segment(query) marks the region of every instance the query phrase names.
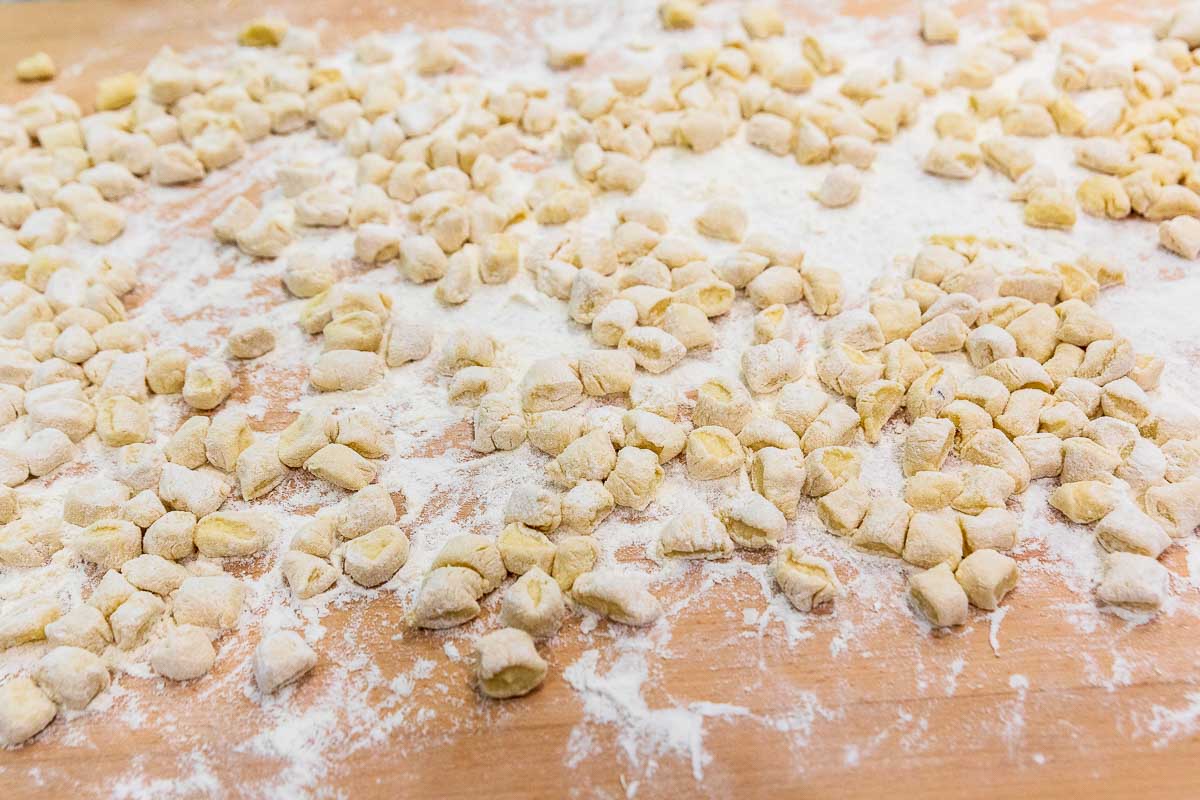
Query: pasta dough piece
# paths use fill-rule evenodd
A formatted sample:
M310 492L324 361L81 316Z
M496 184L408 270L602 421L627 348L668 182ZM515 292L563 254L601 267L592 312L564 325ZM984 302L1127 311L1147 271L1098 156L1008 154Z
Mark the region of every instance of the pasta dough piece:
M195 416L186 420L169 439L164 449L166 460L189 469L195 469L207 463L205 443L210 422L209 417Z
M965 624L967 619L968 601L967 594L955 578L953 570L948 563L943 562L923 572L909 578L909 594L917 610L935 627L951 627Z
M598 350L589 352L579 359L578 366L579 379L586 395L599 397L611 394L622 394L628 392L635 378L636 365L631 355L627 352Z
M1074 522L1083 524L1096 522L1105 516L1115 508L1119 500L1118 491L1107 483L1095 480L1068 482L1063 483L1050 494L1049 503Z
M482 453L489 453L499 450L513 450L526 440L527 433L526 420L517 398L499 394L487 394L481 398L475 412L472 449Z
M407 561L409 550L409 541L400 529L393 525L385 525L355 539L347 545L343 555L343 570L356 582L363 586L372 587L382 584L391 579Z
M774 393L784 385L798 379L803 374L803 364L794 344L778 339L762 345L755 345L744 351L742 359L742 373L747 385L751 391L759 394Z
M828 531L836 535L850 535L861 523L870 503L870 497L864 485L858 479L851 479L838 488L817 500L817 515Z
M136 591L115 609L109 619L112 629L116 646L123 650L130 650L142 644L151 629L166 612L167 607L163 601L153 594L143 591Z
M823 447L843 445L851 440L855 431L859 428L859 418L856 412L844 403L832 402L827 404L801 436L801 448L807 455Z
M157 673L170 680L179 681L191 680L201 677L209 672L215 662L216 653L209 638L204 629L191 625L179 625L169 629L164 637L157 642L150 655L150 663Z
M718 426L704 426L694 429L688 436L685 455L688 474L693 480L713 480L727 476L737 471L745 462L745 455L743 447L729 430Z
M604 485L598 481L582 481L563 495L561 499L561 520L564 528L575 533L584 535L592 533L595 529L613 510L615 503L612 495Z
M328 411L317 409L304 410L281 432L277 444L277 453L280 461L285 465L292 468L299 468L320 449L331 443L337 437L338 423Z
M713 200L706 206L696 220L696 229L700 234L713 238L733 242L740 242L744 237L748 221L745 210L735 202L728 200Z
M14 747L25 742L47 727L57 714L57 706L30 678L23 676L17 676L9 679L0 686L0 744L9 747Z
M1200 480L1194 477L1166 486L1155 486L1147 490L1144 500L1147 513L1153 519L1173 538L1182 538L1190 535L1200 523Z
M807 612L834 601L844 590L832 566L822 559L804 554L798 545L792 544L782 548L773 560L770 567L772 576L784 595L797 610Z
M212 416L205 439L205 449L207 460L215 467L226 472L234 471L239 456L253 441L253 431L250 427L248 417L244 412L227 409Z
M529 694L541 684L549 667L543 658L538 654L532 638L526 631L509 627L484 635L476 642L475 663L476 681L482 694L497 699L504 699Z
M89 606L97 609L106 617L110 616L116 608L134 593L135 589L118 571L110 570L105 573L87 601Z
M970 604L987 611L996 610L1004 598L1016 585L1018 578L1017 563L1011 558L990 549L981 549L973 552L962 560L955 572L955 578L966 594Z
M44 632L47 643L52 647L68 646L84 649L100 655L113 640L112 632L106 617L102 611L91 605L82 605L74 608L57 619L44 625Z
M958 519L963 532L966 552L972 552L983 549L1002 551L1012 549L1016 546L1018 537L1018 522L1015 514L1005 508L986 508L977 515L961 514Z
M148 591L165 597L180 587L190 574L185 568L159 556L148 554L142 554L126 562L121 569L123 575L129 583L138 589Z
M77 484L69 489L64 498L62 516L64 521L77 526L86 527L99 520L118 518L123 504L130 498L129 490L123 485L114 481L100 478L88 480Z
M636 447L626 446L619 451L613 468L603 483L617 504L643 511L653 498L664 477L663 469L659 464L658 456L654 451Z
M321 391L352 391L366 389L379 383L386 374L386 364L380 356L373 352L342 349L327 351L320 356L310 371L310 381L314 387Z
M589 480L604 481L616 465L617 455L608 434L602 430L595 430L580 437L569 444L562 451L547 467L547 474L554 483L569 489L581 482Z
M388 490L381 485L371 485L359 490L346 499L336 519L336 531L344 539L353 539L381 527L394 524L398 518L395 504Z
M571 590L571 597L578 604L615 622L632 626L644 626L651 625L662 616L662 609L656 597L645 588L637 578L628 573L611 570L585 572L575 578Z
M497 545L483 537L471 534L463 534L449 539L434 561L432 567L433 571L426 579L427 584L440 568L461 568L470 571L477 577L478 581L467 581L468 586L474 593L476 599L498 587L506 576L508 571L501 552ZM433 589L442 590L448 585L464 583L463 577L448 574L438 578Z
M194 543L198 551L206 557L245 557L253 555L264 549L277 537L279 525L274 518L260 511L228 511L210 513L200 518L193 532Z
M1061 476L1062 484L1091 480L1102 480L1111 475L1121 464L1120 456L1088 438L1080 437L1073 437L1063 441L1063 462Z
M182 391L183 398L191 407L201 410L210 410L217 407L226 399L233 389L233 379L232 374L226 365L212 359L203 358L191 361L187 366Z
M1028 487L1030 476L1029 465L1016 447L1001 431L994 429L978 431L962 443L960 455L963 461L1003 469L1014 479L1016 493L1021 493Z
M520 388L523 409L529 414L551 410L565 410L577 405L583 398L584 388L575 367L565 359L553 358L536 361L530 368L522 380Z
M1001 469L980 465L973 465L962 472L962 489L951 502L952 507L958 511L969 514L977 514L988 508L1004 508L1007 499L1013 492L1015 484L1010 475Z
M1097 540L1106 550L1126 552L1157 558L1171 543L1171 539L1158 523L1131 503L1119 503L1097 522L1095 529Z
M323 559L293 548L285 553L280 564L280 569L288 585L297 598L302 600L311 598L326 591L336 584L339 572L330 564Z
M24 643L40 641L46 637L45 628L61 616L62 610L57 601L43 597L33 597L6 604L3 616L0 620L0 652L7 649Z
M898 498L882 496L871 500L865 514L853 535L852 542L856 547L865 551L896 558L900 557L903 551L907 529L914 510L909 504Z
M254 677L259 691L265 694L271 694L286 685L300 679L316 665L318 659L315 651L295 631L278 631L264 636L255 649L253 660Z
M734 545L721 521L705 509L689 508L672 518L659 533L658 553L665 558L704 559L725 559L732 553Z
M87 707L98 694L108 688L110 680L109 670L96 654L77 647L61 646L53 649L40 659L35 670L35 680L50 699L67 709L81 710Z
M547 573L552 570L555 553L555 547L544 534L517 522L507 524L497 540L496 544L507 572L522 575L537 566Z
M803 493L811 497L821 497L839 488L848 481L858 477L861 469L861 462L857 454L849 448L841 446L831 446L816 449L806 457L804 463L804 481L802 485Z
M691 418L697 428L715 426L723 428L735 434L739 433L752 414L753 409L751 395L739 384L724 377L715 377L702 384L697 391L697 402Z
M777 546L779 540L786 528L786 520L781 512L767 500L758 494L745 492L732 499L720 511L718 516L733 540L738 546L750 549L773 548Z
M902 557L906 562L927 569L946 562L952 570L957 567L962 558L963 538L957 519L953 512L946 509L940 511L915 513L910 520Z
M504 595L500 615L501 623L508 627L521 629L535 638L549 638L557 633L565 613L562 591L558 583L539 567L534 567L514 582Z
M141 531L132 523L116 519L104 519L92 523L77 536L75 546L81 558L104 569L120 569L123 564L141 554Z
M1102 602L1134 611L1158 611L1170 595L1170 574L1164 566L1151 557L1122 552L1113 552L1106 557L1103 578L1097 588L1097 596Z
M304 462L304 469L316 476L344 489L356 491L365 487L375 478L376 472L373 465L353 450L345 445L335 443L323 446Z
M645 326L635 326L628 329L620 338L617 346L620 350L629 352L639 367L653 374L659 374L673 368L686 354L686 347L672 335L658 328Z
M682 428L675 423L655 413L635 408L626 412L622 417L625 445L649 450L656 453L659 463L665 464L683 451L687 438Z
M906 433L901 460L903 474L907 477L923 471L936 471L940 469L953 444L955 427L951 420L923 417L914 421Z
M267 495L281 483L287 475L287 469L277 455L277 442L271 439L263 438L247 447L237 458L236 473L243 500L248 501Z
M796 517L805 479L804 454L799 448L784 449L773 447L763 447L755 452L752 458L749 473L750 484L753 490L764 497L779 509L786 519L790 520Z
M558 493L536 486L524 485L516 488L510 496L505 506L503 516L505 524L517 522L544 533L550 533L558 527L562 520L561 497Z

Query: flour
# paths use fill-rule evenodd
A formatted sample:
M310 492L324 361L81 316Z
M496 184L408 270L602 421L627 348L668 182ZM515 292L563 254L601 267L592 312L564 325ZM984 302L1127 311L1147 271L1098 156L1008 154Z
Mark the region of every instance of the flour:
M270 798L314 794L336 778L342 757L381 744L416 760L426 748L453 742L477 722L502 724L512 709L479 710L456 693L473 639L488 628L499 598L484 600L485 617L437 639L435 659L416 655L416 633L378 627L373 608L407 608L441 544L459 532L498 532L504 504L514 487L542 481L547 457L528 448L482 458L469 450L469 414L448 406L431 359L393 370L377 388L346 395L312 393L305 378L320 345L294 325L301 304L280 288L283 260L257 261L214 243L205 221L244 191L271 185L276 168L301 158L324 165L334 186L353 186L354 163L312 131L260 142L198 201L188 189L147 188L124 234L108 249L141 266L136 318L158 346L182 345L195 355L220 351L231 323L250 314L277 331L277 349L237 368L238 393L226 404L277 430L279 410L362 407L383 415L393 428L392 456L381 464L380 484L403 495L412 555L394 579L372 591L343 580L337 591L300 604L273 570L290 537L284 534L254 565L237 565L249 589L239 631L218 649L218 676L198 682L195 699L203 704L239 693L262 710L261 730L228 748L275 765L269 777L246 792ZM821 529L807 497L788 536L835 565L847 589L833 614L799 614L774 590L764 561L753 554L701 565L660 561L653 548L662 523L690 504L714 505L746 488L740 476L697 485L676 459L646 513L615 512L599 530L600 562L644 572L663 601L666 618L648 631L614 631L588 614L561 636L564 656L554 665L580 715L562 751L568 769L610 756L611 737L628 797L679 765L698 784L720 775L722 766L707 746L715 730L735 725L784 740L797 774L814 767L808 745L847 722L843 703L865 689L844 676L796 686L771 670L811 657L840 668L880 660L887 674L855 673L855 680L888 680L898 691L958 696L985 666L914 617L903 596L905 569L892 559L860 553ZM810 197L829 167L803 167L747 145L740 134L702 157L677 149L657 149L646 162L647 180L631 199L650 201L670 218L673 232L689 234L696 213L714 196L734 197L748 212L751 231L768 231L805 250L806 263L837 268L847 288L847 308L864 308L872 280L900 277L929 234L981 234L1006 244L998 257L1041 264L1077 256L1081 247L1128 268L1128 285L1104 292L1096 306L1137 349L1167 358L1162 397L1200 397L1195 306L1178 298L1200 295L1200 272L1161 253L1153 224L1080 218L1072 233L1037 231L1024 226L1008 180L986 170L966 183L936 179L920 170L938 112L965 109L967 92L943 91L922 106L918 125L881 147L857 204L826 211ZM703 27L671 36L658 33L653 3L577 1L538 18L532 30L505 13L501 27L447 32L467 57L465 96L523 81L545 85L558 98L573 75L550 72L532 53L570 27L570 42L591 49L590 64L661 71L676 50L716 43L738 24L736 3L705 6ZM588 331L565 321L564 305L537 291L527 273L509 285L480 287L462 307L446 309L427 288L403 283L393 266L369 270L352 263L353 234L340 230L306 233L303 246L335 257L343 279L389 292L396 298L395 313L430 323L443 337L461 325L495 333L502 345L499 365L519 377L535 359L590 349ZM1116 641L1144 617L1117 626L1090 600L1102 554L1088 532L1048 512L1049 482L1039 480L1019 499L1021 586L1073 635ZM218 794L235 789L180 713L150 713L140 695L156 685L143 649L111 654L114 686L88 713L115 718L124 728L178 730L189 753L168 781L136 767L107 789L115 796ZM821 19L821 37L855 64L890 66L897 57L927 58L942 69L952 64L956 48L924 48L914 35L896 35L894 20ZM679 632L699 610L725 612L724 628L704 631L704 646L731 652L744 682L701 699L675 696L665 677L673 659L696 658ZM257 630L295 629L323 655L312 681L263 699L253 690L248 661ZM718 344L654 380L683 394L716 375L738 378L741 352L751 340L753 309L741 299L716 325ZM46 585L68 604L80 603L91 580L65 549L42 570L0 572L0 602ZM930 715L915 702L886 727L840 746L844 766L854 767L887 746L919 752ZM76 477L109 474L112 454L88 442L71 477L33 480L18 489L27 514L60 515L63 491ZM266 502L289 532L345 495L293 472ZM996 728L1014 758L1046 759L1025 750L1026 722L1038 705L1029 676L1012 674ZM878 445L863 449L863 481L879 492L900 492L898 456L904 425L892 422ZM1158 747L1200 731L1200 692L1179 707L1154 706L1140 726ZM1200 546L1188 539L1172 605L1162 625L1200 617ZM960 634L964 641L984 632L997 664L1025 649L1021 629L1011 621L1000 644L1007 605ZM997 83L1012 92L1027 78L1049 76L1058 46L1072 31L1059 31ZM1094 25L1088 30L1112 42L1111 56L1126 60L1149 52L1153 41L1144 27ZM1087 173L1072 164L1071 140L1054 137L1030 145L1071 186ZM601 196L578 228L606 236L625 197ZM811 375L823 323L797 306L797 328ZM161 445L182 416L177 401L155 397L151 406ZM31 645L8 651L0 662L0 678L28 670L43 651ZM56 726L58 743L84 749L99 746L72 723ZM411 28L382 38L403 60L420 37ZM1144 670L1113 659L1111 685L1125 685ZM987 31L970 20L964 25L963 48L983 41ZM214 48L188 55L194 64L217 63L229 50ZM515 231L539 242L557 235L524 221ZM373 653L399 654L398 672L384 672ZM558 153L539 141L530 162L554 161ZM811 97L834 92L837 77L818 80ZM737 248L705 241L705 252L714 259ZM1099 92L1084 97L1088 109L1107 99ZM431 84L414 76L410 92L418 94ZM349 68L353 58L344 52L330 62ZM263 205L280 198L274 187L261 197ZM81 258L100 252L81 245Z

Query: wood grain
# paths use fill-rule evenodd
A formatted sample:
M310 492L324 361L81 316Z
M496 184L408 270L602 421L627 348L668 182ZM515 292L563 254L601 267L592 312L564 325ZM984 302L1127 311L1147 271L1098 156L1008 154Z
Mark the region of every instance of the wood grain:
M956 634L922 636L898 605L875 609L851 602L805 621L804 639L789 645L782 621L747 625L743 611L769 612L762 589L745 576L708 588L697 570L662 594L672 608L669 633L656 634L643 707L617 708L627 721L693 703L728 704L745 711L703 720L696 730L711 761L694 764L686 751L647 755L648 743L621 739L625 726L589 722L562 670L601 641L600 664L637 652L625 630L604 624L586 636L573 618L546 653L552 668L546 684L529 698L502 704L482 702L469 687L466 661L447 659L447 643L467 654L471 639L492 624L499 598L489 598L483 618L461 630L438 634L407 629L399 602L390 594L333 607L321 623L327 628L318 669L285 699L261 705L246 697L247 656L258 634L248 629L223 639L215 674L189 686L124 676L112 708L55 725L25 749L0 753L0 783L7 798L110 796L124 783L132 796L262 796L298 783L315 796L564 797L767 796L1034 797L1194 797L1200 794L1200 737L1174 736L1153 708L1197 714L1199 618L1187 609L1139 627L1110 616L1085 635L1062 609L1076 597L1050 575L1034 574L1010 597L994 651L985 616ZM183 48L226 40L239 23L261 13L261 4L91 0L0 7L0 100L11 101L31 91L12 82L10 64L35 49L46 49L66 71L53 85L88 104L96 78L140 66L163 44ZM288 0L270 5L301 25L327 17L326 44L335 44L392 23L444 28L478 18L468 5L433 1L336 3ZM246 746L259 731L309 725L320 711L329 715L313 727L329 761L312 775L296 774L294 764ZM406 695L374 689L368 717L349 697L420 670L423 659L435 665ZM249 380L282 387L270 397L271 428L287 421L286 401L300 377L249 375ZM892 12L908 4L857 0L848 9L862 15ZM1125 7L1075 5L1064 19L1086 13L1127 14ZM1163 560L1177 576L1189 574L1182 551L1174 547ZM462 450L463 461L477 458L452 439L434 446ZM289 722L282 705L305 712L304 723ZM373 718L399 715L382 729ZM591 742L582 752L572 734ZM419 541L420 519L408 531Z

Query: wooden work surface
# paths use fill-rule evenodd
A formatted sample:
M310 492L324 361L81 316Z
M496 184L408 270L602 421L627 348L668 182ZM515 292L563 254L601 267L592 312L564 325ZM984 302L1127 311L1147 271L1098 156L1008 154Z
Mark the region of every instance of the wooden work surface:
M635 789L638 796L935 797L1195 797L1200 795L1200 738L1174 735L1173 723L1200 715L1199 618L1181 612L1138 627L1108 615L1086 635L1061 608L1072 597L1050 577L1025 582L1010 598L994 650L986 617L951 635L925 635L901 615L848 602L804 628L809 637L787 648L771 645L785 634L778 619L759 631L742 609L767 607L761 587L743 575L699 592L700 572L693 569L686 580L662 590L664 605L689 597L648 659L654 679L643 696L647 708L612 705L622 721L691 703L730 704L745 712L703 719L704 763L693 763L686 752L662 752L652 759L616 725L590 724L561 670L599 642L601 665L620 656L623 631L603 625L586 637L572 618L547 653L552 669L544 686L528 698L503 704L481 701L469 685L466 661L446 658L447 640L466 654L471 635L405 631L401 606L389 595L330 609L318 668L286 700L298 707L323 704L327 713L328 768L306 781L289 772L293 765L245 746L259 728L281 724L280 707L248 698L245 658L257 637L247 630L223 640L215 675L187 686L125 676L112 709L56 725L29 747L0 754L0 796L11 798L126 795L259 796L297 780L313 795L357 797L620 797ZM259 4L95 0L0 6L0 101L27 95L11 78L11 64L33 50L47 50L66 73L54 84L86 103L97 77L140 66L164 43L181 48L221 41L265 7ZM402 22L439 27L478 22L477 11L449 0L339 2L278 0L268 5L299 25L327 18L326 46ZM367 684L369 670L352 662L363 653L373 654L376 683L411 673L423 658L435 662L432 679L418 681L407 699L371 694L400 715L372 735L337 698ZM860 0L845 4L855 14L881 13L909 4ZM572 734L584 731L591 744L576 764L568 756ZM1184 553L1176 546L1163 559L1173 573L1188 575ZM1096 12L1076 6L1061 21ZM432 715L403 714L404 707L434 709ZM478 631L497 613L492 598Z

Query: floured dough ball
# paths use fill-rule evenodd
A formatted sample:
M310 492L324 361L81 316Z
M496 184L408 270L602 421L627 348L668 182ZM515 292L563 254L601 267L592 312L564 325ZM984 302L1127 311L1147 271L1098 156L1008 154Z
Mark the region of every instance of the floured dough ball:
M157 673L171 680L178 681L190 680L201 677L210 671L215 661L215 651L207 633L202 628L185 624L170 628L164 637L156 643L150 655L150 662Z
M10 747L20 745L49 725L56 715L57 709L53 701L28 677L21 676L10 679L0 686L0 744Z
M518 579L505 593L501 610L501 621L508 626L518 628L535 637L542 638L553 636L558 630L565 612L561 588L555 580L539 567L534 567Z
M830 564L822 559L805 554L797 545L792 544L783 548L772 562L771 572L784 595L797 610L806 612L826 603L833 602L843 591L842 586Z
M250 321L244 321L236 326L229 334L229 345L230 353L237 358L244 359L254 359L266 354L273 350L276 345L276 333L270 326L260 322Z
M481 637L476 644L476 675L480 691L487 696L500 699L522 696L534 690L544 679L549 665L538 654L532 637L524 631L514 628L504 628Z
M259 690L265 694L273 693L286 684L296 681L312 669L317 664L317 654L295 631L280 631L265 636L260 642L255 651L253 661L255 679Z
M182 390L183 398L190 406L199 410L210 410L220 405L230 394L234 386L232 373L224 363L211 359L206 358L193 361L186 367L185 380Z
M650 626L662 616L662 608L657 598L644 587L638 578L628 573L612 570L590 571L578 576L574 581L571 590L571 597L576 603L618 623L634 626Z
M344 554L343 567L347 575L362 586L373 587L382 584L391 579L407 560L409 549L408 539L400 529L393 525L385 525L357 538L347 545Z
M35 671L36 681L50 698L65 708L76 710L85 709L98 694L109 686L110 680L109 671L101 659L94 653L78 647L60 646L50 651L39 661Z

